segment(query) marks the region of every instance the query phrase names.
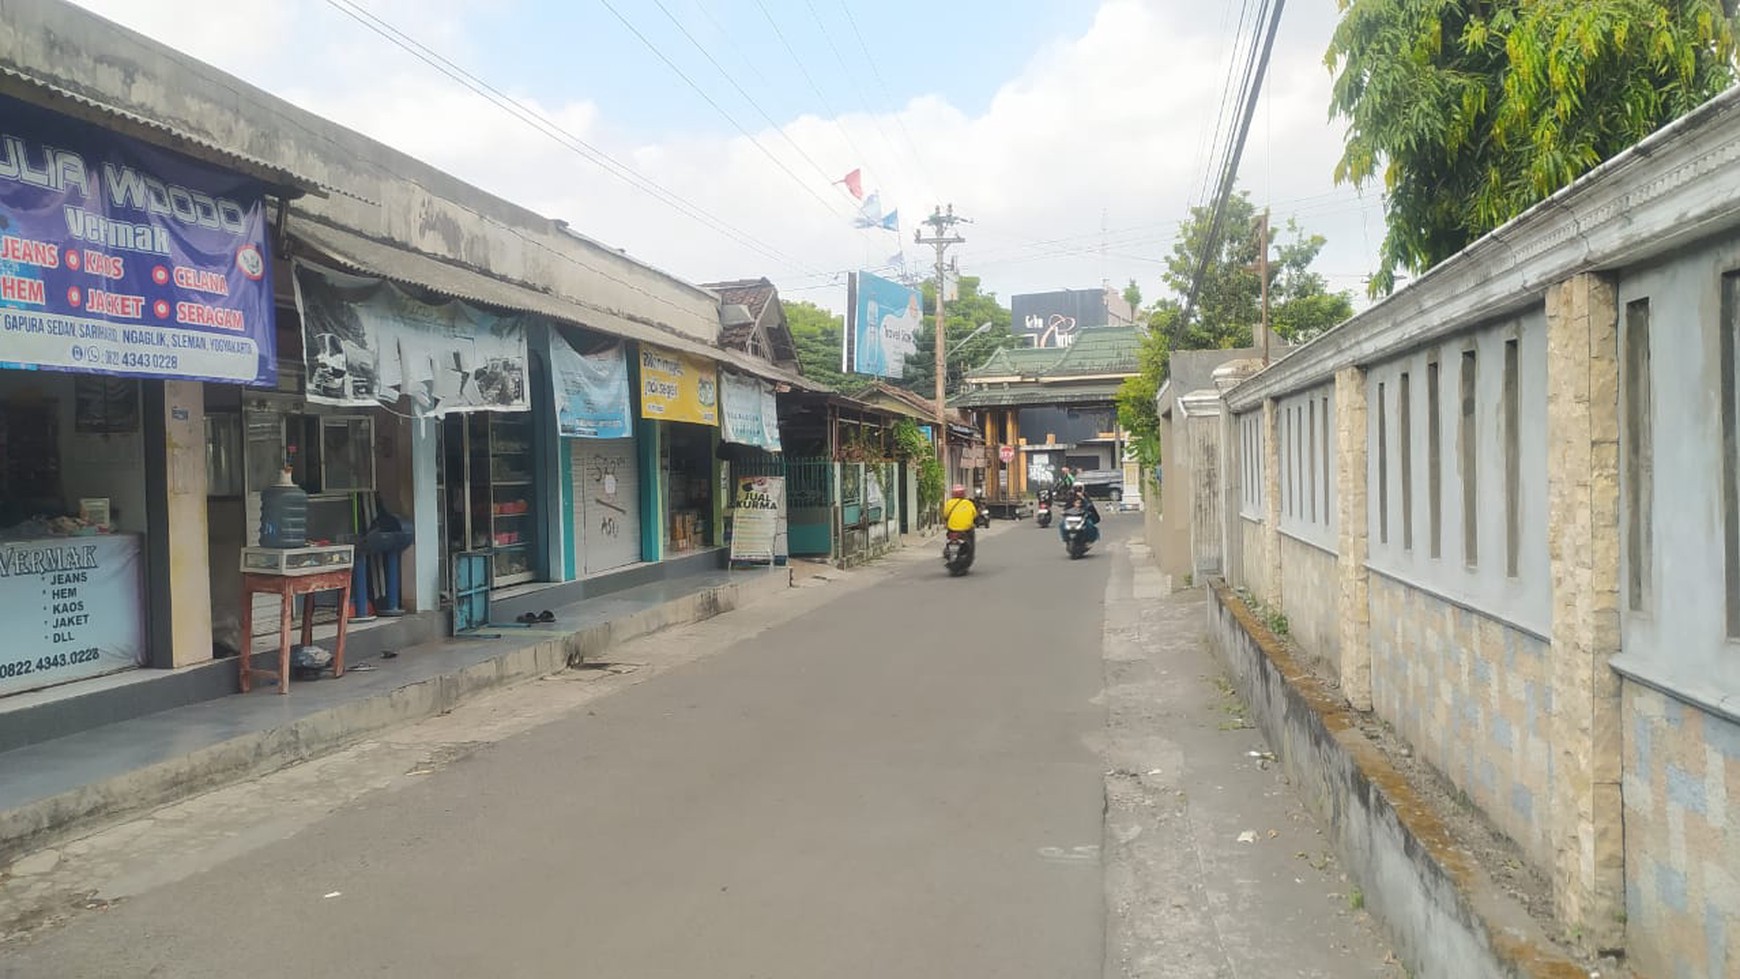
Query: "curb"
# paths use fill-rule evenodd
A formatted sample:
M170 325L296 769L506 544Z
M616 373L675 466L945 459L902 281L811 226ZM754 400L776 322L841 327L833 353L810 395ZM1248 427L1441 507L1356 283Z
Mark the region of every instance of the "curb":
M1367 907L1380 919L1412 977L1462 979L1479 976L1512 979L1587 979L1589 972L1550 940L1541 927L1464 852L1431 805L1419 796L1382 751L1358 730L1355 713L1298 662L1222 579L1209 582L1208 627L1216 653L1224 661L1260 729L1309 806L1327 823L1337 852L1368 896Z
M228 739L181 756L0 812L0 868L18 857L116 817L150 809L229 783L273 772L332 752L388 728L445 713L471 697L498 687L558 672L599 654L617 644L677 626L699 622L782 592L789 587L789 574L770 574L764 579L713 586L637 611L505 652L472 665L320 711L281 726Z

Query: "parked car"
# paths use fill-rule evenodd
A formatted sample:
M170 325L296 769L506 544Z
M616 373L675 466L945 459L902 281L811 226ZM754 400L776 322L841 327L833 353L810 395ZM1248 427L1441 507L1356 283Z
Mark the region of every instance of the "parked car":
M1104 470L1084 471L1077 477L1091 499L1105 500L1115 503L1121 502L1123 497L1123 471L1119 470Z

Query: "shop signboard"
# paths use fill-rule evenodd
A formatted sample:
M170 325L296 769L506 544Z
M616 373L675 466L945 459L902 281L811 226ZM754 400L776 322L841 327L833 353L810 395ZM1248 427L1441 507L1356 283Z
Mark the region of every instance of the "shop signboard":
M308 402L355 407L396 404L402 395L410 398L416 415L434 417L465 411L522 411L530 409L526 376L527 350L525 317L496 314L458 300L424 302L388 280L347 274L298 259L293 274L297 304L302 318Z
M719 421L718 369L713 361L642 343L640 350L640 365L642 414L644 418L717 426Z
M781 451L775 396L771 386L757 378L721 371L721 438L727 442L759 447L771 452Z
M564 337L556 336L551 345L551 359L555 396L553 400L559 434L565 437L608 439L630 438L633 434L625 344L619 341L591 354L580 354Z
M734 509L730 557L733 562L770 564L774 562L779 529L784 517L785 503L784 476L745 476L737 480L736 505Z
M270 387L276 380L275 322L263 185L250 179L13 99L0 97L0 349L6 366L136 377L208 380Z
M132 535L96 535L0 543L0 622L6 622L10 637L0 655L0 696L95 676L139 665L145 653L145 618L142 597L140 537Z
M907 359L917 354L917 333L922 319L918 291L866 272L855 272L848 279L848 322L843 333L842 372L896 379L903 377Z

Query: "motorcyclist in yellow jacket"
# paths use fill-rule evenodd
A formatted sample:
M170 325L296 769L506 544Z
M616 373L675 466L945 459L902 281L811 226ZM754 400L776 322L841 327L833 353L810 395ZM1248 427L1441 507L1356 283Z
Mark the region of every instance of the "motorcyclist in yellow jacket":
M968 499L965 487L961 485L956 485L951 488L950 498L943 503L943 515L947 529L951 532L963 533L969 558L976 554L976 524L978 513L977 508L972 500Z

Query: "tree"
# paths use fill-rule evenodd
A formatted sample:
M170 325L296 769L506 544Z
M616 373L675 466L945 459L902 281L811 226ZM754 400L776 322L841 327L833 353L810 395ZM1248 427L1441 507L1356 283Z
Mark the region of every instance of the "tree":
M842 317L807 301L783 303L803 376L843 391L861 385L861 379L843 374L840 369L844 325Z
M1122 297L1133 311L1141 311L1143 295L1137 279L1131 278L1122 293Z
M1335 77L1331 110L1350 122L1343 155L1334 173L1337 181L1363 185L1382 178L1388 228L1370 288L1374 296L1392 291L1397 269L1420 271L1442 261L1733 82L1734 32L1723 0L1341 0L1342 17L1325 60Z
M1012 312L1000 304L994 293L981 291L979 277L963 276L959 279L959 298L945 305L946 330L947 390L951 395L958 391L964 374L984 361L998 349L1014 346L1017 340L1011 332ZM924 317L916 338L917 353L907 359L900 385L927 398L935 397L935 283L926 281L922 286ZM992 324L984 333L973 334L984 323Z
M1220 239L1209 262L1191 321L1181 329L1178 322L1213 221L1212 207L1195 207L1182 227L1160 278L1171 294L1155 302L1148 312L1148 327L1141 352L1141 374L1125 381L1118 398L1120 425L1128 431L1145 464L1157 461L1158 423L1153 400L1167 375L1171 350L1233 348L1252 346L1254 328L1260 321L1262 283L1258 273L1259 241L1256 208L1243 191L1227 200ZM1324 277L1311 269L1326 242L1322 236L1308 234L1290 218L1279 241L1272 241L1269 267L1270 325L1276 336L1289 343L1306 342L1352 315L1352 300L1349 292L1331 292Z

